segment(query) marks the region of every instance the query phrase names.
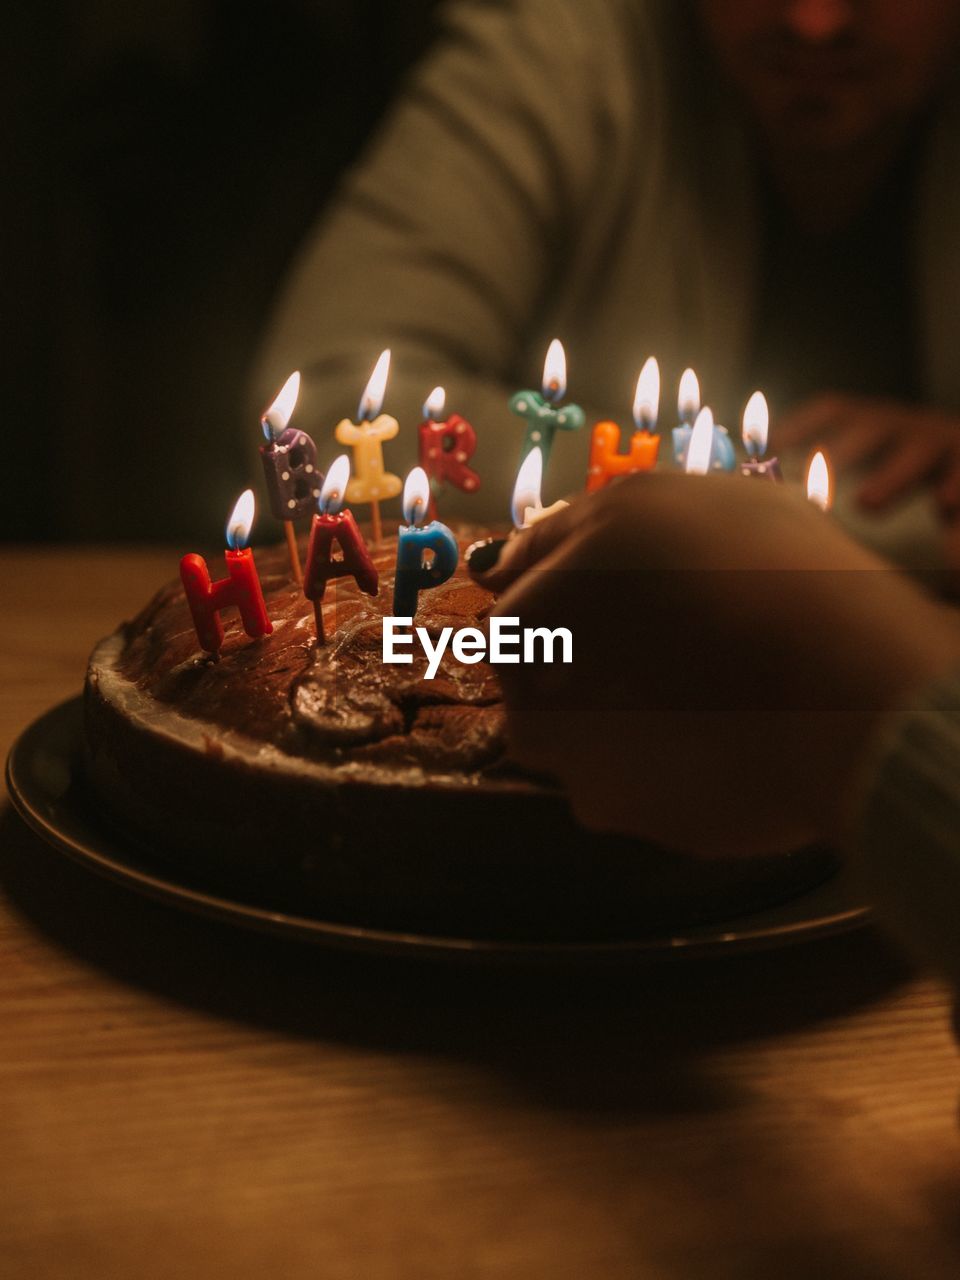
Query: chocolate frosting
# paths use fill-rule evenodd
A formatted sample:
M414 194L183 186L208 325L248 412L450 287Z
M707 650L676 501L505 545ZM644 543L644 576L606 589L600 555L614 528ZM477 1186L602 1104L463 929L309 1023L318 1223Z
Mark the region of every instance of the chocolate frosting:
M121 673L141 690L184 715L242 733L293 755L324 761L365 760L384 766L411 766L470 772L501 767L503 755L503 712L497 676L486 662L466 666L445 652L434 680L424 680L427 662L418 642L412 647L412 664L383 664L381 617L390 613L397 540L391 537L371 554L381 577L378 597L362 595L350 578L329 585L322 609L328 644L317 647L313 608L291 578L285 546L254 553L274 634L251 642L230 610L224 613L226 638L218 661L204 656L199 647L180 582L164 587L133 622L126 624ZM461 553L479 534L465 526L456 530L462 559L454 576L440 587L422 593L415 625L425 627L434 639L445 625L455 629L483 622L493 597L468 579ZM219 576L215 562L210 560L211 576Z

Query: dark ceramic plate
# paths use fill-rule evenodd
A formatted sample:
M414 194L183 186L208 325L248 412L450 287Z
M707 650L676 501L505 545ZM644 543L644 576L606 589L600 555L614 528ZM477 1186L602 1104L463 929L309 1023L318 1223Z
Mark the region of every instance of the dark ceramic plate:
M81 701L78 697L53 708L24 731L11 750L7 764L7 782L14 805L30 827L55 848L94 871L173 906L242 926L332 947L385 954L398 953L440 958L587 963L717 954L752 948L772 947L844 931L865 923L870 915L843 870L776 907L670 935L591 942L484 940L359 927L275 910L261 902L237 900L152 865L143 853L130 851L98 817L77 779L81 728Z

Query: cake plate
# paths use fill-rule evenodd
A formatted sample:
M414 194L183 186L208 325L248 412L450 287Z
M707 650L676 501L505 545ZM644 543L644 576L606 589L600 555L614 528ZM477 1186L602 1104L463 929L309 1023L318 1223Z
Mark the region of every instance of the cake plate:
M86 867L133 890L176 907L251 929L286 936L333 948L380 954L407 954L431 959L587 963L704 956L774 947L842 932L867 923L871 910L860 900L850 875L841 868L835 875L776 907L663 936L624 937L613 941L517 941L407 933L359 926L274 910L267 904L230 898L182 875L158 870L143 853L128 848L102 820L90 803L79 776L83 702L78 696L51 709L27 728L11 748L5 776L13 803L27 824L51 846Z

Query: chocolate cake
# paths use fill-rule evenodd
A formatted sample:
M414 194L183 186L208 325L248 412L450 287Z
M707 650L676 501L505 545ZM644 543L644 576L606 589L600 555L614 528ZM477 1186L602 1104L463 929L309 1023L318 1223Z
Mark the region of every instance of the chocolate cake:
M673 931L769 906L826 877L833 869L832 855L818 850L739 861L701 860L624 838L591 834L577 824L556 785L513 768L506 754L503 709L495 670L484 662L464 666L446 651L435 680L423 680L427 660L415 648L413 665L383 665L381 617L390 611L396 543L390 539L373 555L382 580L377 598L362 595L351 580L341 580L323 603L328 645L317 648L312 607L292 580L282 547L255 553L273 634L252 642L226 614L226 641L218 662L201 654L179 580L162 589L137 617L100 643L92 654L85 689L85 772L103 817L161 867L175 867L212 891L323 919L399 930L536 940L596 941ZM417 624L435 632L481 622L491 606L491 595L472 583L462 565L446 584L422 594ZM480 531L456 529L462 552Z

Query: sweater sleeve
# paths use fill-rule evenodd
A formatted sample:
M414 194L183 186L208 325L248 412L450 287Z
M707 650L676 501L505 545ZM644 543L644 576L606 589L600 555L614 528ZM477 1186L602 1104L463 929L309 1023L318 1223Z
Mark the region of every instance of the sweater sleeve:
M867 887L882 917L918 956L936 965L956 985L960 985L960 672L929 687L890 723L875 749L864 796L858 842Z
M447 387L449 408L475 421L480 435L479 462L487 491L499 490L505 515L523 433L506 406L510 391L539 383L539 366L529 367L528 346L539 339L555 271L565 245L576 242L581 215L603 191L605 170L635 89L631 65L636 18L626 0L458 0L446 8L443 31L302 253L277 309L256 380L262 404L294 366L305 375L297 420L317 431L354 411L378 352L388 346L394 351L387 409L405 423L418 422L420 406L435 383ZM386 451L402 467L417 447L404 438ZM577 483L582 486L586 445L578 453Z

